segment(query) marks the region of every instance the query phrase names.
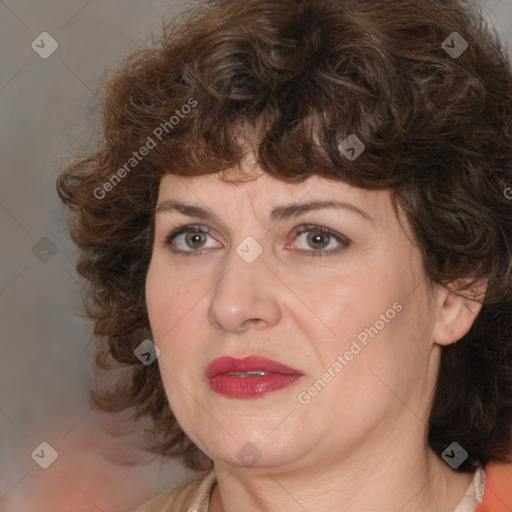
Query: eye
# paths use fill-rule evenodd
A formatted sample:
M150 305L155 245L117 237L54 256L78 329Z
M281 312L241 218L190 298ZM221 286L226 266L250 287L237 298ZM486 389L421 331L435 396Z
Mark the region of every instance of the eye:
M294 235L301 243L298 248L301 252L305 252L312 256L324 256L336 254L350 245L350 241L344 236L325 227L312 225L301 226L295 231Z
M318 257L332 255L336 254L349 246L351 242L346 237L325 227L313 225L305 225L295 228L293 234L295 239L299 240L300 243L295 248L301 253L306 253L306 255ZM186 255L199 255L203 253L202 249L208 249L222 246L216 241L215 241L207 228L199 225L187 225L178 228L171 232L165 239L164 243L166 247L170 247L173 252L180 253ZM207 246L208 238L212 238L212 243Z
M220 246L216 241L211 246L205 245L208 238L212 238L207 229L202 226L196 226L186 225L188 226L183 226L171 232L165 239L165 246L171 247L171 250L189 255L196 254L200 254L199 250Z

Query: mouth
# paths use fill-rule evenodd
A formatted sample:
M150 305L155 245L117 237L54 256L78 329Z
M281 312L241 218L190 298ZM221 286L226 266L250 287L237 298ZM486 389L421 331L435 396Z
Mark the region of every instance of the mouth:
M262 371L251 371L247 372L228 372L227 375L229 375L241 377L246 377L256 375L262 376L264 375L268 375L268 372Z
M277 361L255 356L250 356L242 359L237 359L230 357L223 357L213 360L206 369L206 375L211 389L218 394L238 398L253 398L279 390L292 385L304 375L300 372Z

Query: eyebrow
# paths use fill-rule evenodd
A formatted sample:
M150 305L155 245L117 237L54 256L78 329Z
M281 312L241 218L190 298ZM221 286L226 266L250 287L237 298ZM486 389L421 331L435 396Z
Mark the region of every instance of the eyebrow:
M297 217L311 211L322 209L343 209L358 215L370 222L374 222L373 218L365 211L349 203L337 201L310 201L296 203L289 205L277 206L271 212L270 216L273 221L282 220L293 217ZM188 216L210 221L220 221L217 215L209 209L194 205L186 204L176 200L165 200L158 204L155 209L155 213L159 213L172 211L176 211Z

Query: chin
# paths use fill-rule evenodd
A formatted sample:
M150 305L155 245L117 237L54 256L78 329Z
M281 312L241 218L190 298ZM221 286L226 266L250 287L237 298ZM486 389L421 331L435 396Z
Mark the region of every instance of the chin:
M263 468L284 467L290 465L307 453L308 447L300 437L294 435L290 432L275 432L275 422L272 427L259 428L240 421L230 423L229 433L216 431L216 435L202 436L204 443L199 439L193 441L214 461L239 468Z

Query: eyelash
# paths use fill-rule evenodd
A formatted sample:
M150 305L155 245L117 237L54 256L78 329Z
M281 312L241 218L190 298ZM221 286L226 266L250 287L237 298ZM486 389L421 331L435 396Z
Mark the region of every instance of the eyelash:
M350 240L326 227L314 225L303 225L294 229L293 237L297 237L311 231L315 231L320 233L327 234L336 240L342 246L334 250L327 251L319 250L311 250L299 249L299 252L306 252L309 256L316 257L323 257L335 255L350 245ZM203 226L197 225L186 225L176 229L166 236L163 244L167 247L171 247L173 240L179 235L184 233L193 232L209 235L211 236L209 230ZM184 251L182 250L171 250L173 252L189 256L198 256L207 251L195 250Z

